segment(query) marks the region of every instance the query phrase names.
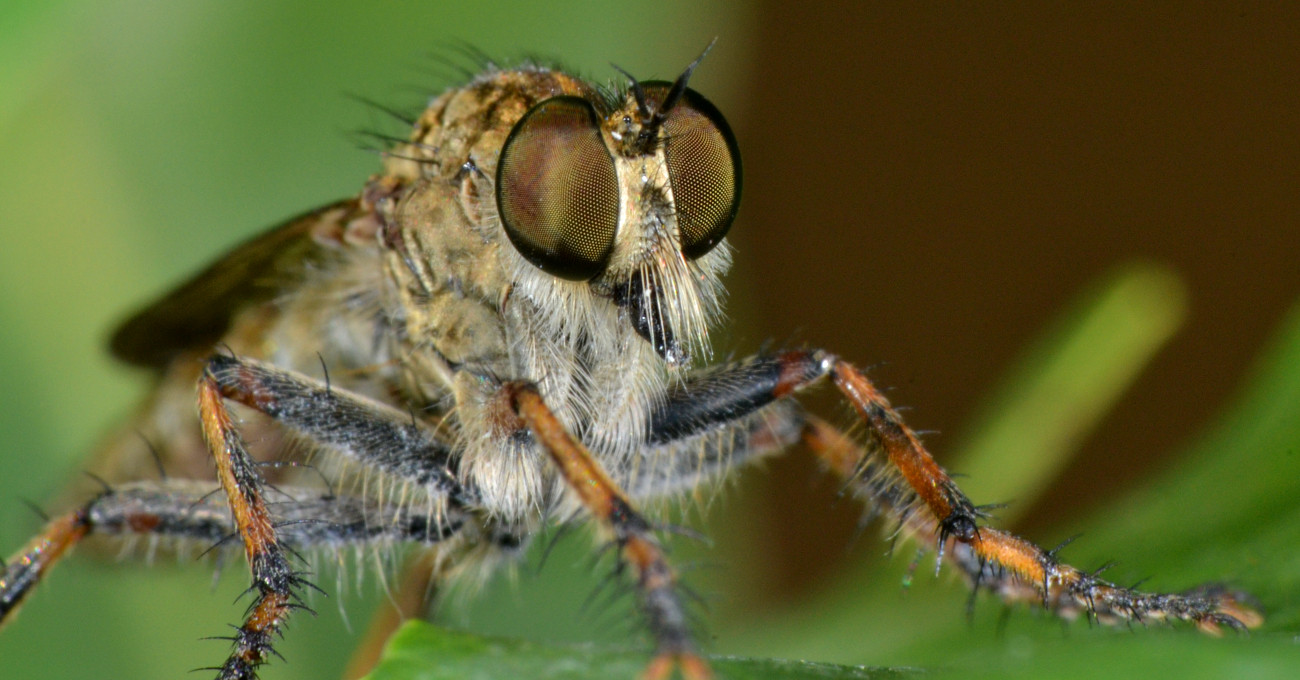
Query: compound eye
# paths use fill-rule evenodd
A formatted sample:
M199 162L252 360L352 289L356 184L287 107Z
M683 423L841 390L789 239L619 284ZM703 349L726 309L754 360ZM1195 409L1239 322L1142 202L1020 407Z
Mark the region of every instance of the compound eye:
M563 96L546 100L531 108L510 132L502 149L496 175L496 199L504 229L517 251L532 264L554 276L575 281L589 280L604 271L610 257L619 217L619 186L613 159L601 136L598 118L590 103L578 97Z
M730 228L739 206L742 181L741 161L735 137L722 115L710 102L693 90L687 89L680 100L668 111L663 126L664 149L671 181L683 254L693 259L704 255L720 242ZM662 101L671 87L670 83L653 82L642 85L651 100Z

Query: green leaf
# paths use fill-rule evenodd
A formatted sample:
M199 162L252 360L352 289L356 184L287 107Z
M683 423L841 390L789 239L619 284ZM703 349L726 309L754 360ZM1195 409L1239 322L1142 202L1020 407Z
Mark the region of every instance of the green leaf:
M553 646L518 640L480 636L446 629L418 621L410 621L391 638L379 664L366 680L488 680L504 678L528 678L532 680L637 678L644 669L649 658L644 650L620 651L586 645ZM902 668L872 668L777 660L763 660L716 657L709 660L718 678L733 680L891 679L916 676L918 671Z

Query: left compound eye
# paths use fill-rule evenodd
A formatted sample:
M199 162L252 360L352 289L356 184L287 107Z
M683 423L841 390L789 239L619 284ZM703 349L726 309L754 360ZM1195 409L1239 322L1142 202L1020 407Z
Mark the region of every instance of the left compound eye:
M602 138L596 113L589 102L578 97L564 96L546 100L531 108L511 131L501 151L496 178L496 196L501 221L512 244L525 259L553 276L576 281L591 280L605 269L611 254L619 216L619 187L614 162Z
M687 89L680 100L668 112L663 124L664 149L671 181L683 254L692 259L702 256L716 246L729 230L739 206L742 180L741 162L735 137L722 115L710 102L693 90ZM673 85L665 82L650 82L642 85L649 97L661 102Z

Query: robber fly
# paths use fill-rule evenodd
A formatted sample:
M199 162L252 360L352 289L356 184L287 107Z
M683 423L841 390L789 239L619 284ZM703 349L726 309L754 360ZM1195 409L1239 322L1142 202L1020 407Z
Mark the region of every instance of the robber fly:
M1139 593L1059 562L1053 553L984 523L984 513L966 497L862 371L827 351L797 348L711 365L709 334L720 318L731 249L725 238L739 208L744 178L736 139L720 111L687 84L699 58L676 79L603 87L545 67L494 68L435 98L356 196L304 214L243 245L123 325L111 341L116 357L156 373L158 385L134 419L92 465L104 488L56 518L0 571L0 617L9 617L59 558L86 537L173 539L181 543L242 548L252 577L251 602L218 680L252 679L273 653L272 644L311 586L296 556L314 550L411 545L428 551L420 567L433 582L519 553L551 518L587 517L601 529L633 585L654 645L647 678L710 676L690 629L681 586L645 506L713 482L739 466L802 443L859 498L980 588L1062 614L1102 621L1186 620L1208 630L1254 626L1261 618L1227 590L1207 588L1176 595ZM852 438L799 406L795 394L829 381L859 413L865 435ZM297 465L259 463L245 442L254 442L261 462L281 447Z

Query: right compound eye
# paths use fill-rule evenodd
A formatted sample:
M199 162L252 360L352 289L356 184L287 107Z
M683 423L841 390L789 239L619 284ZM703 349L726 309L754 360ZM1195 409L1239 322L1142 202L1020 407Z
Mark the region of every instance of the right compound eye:
M546 100L531 108L510 132L502 149L496 173L496 196L501 221L514 248L533 265L555 276L574 281L587 281L602 273L610 258L619 218L619 187L614 161L601 136L598 118L590 103L578 97L564 96Z

